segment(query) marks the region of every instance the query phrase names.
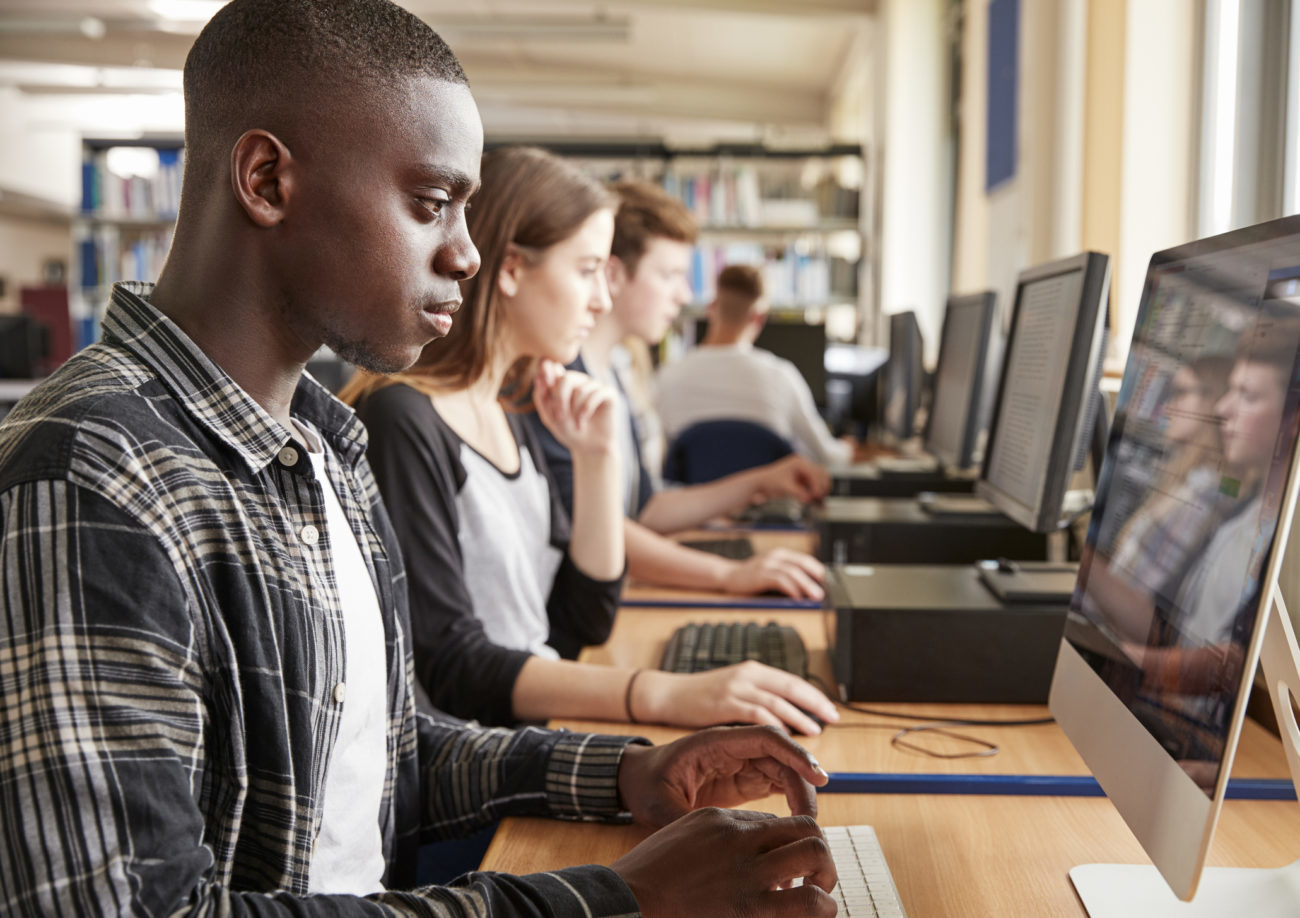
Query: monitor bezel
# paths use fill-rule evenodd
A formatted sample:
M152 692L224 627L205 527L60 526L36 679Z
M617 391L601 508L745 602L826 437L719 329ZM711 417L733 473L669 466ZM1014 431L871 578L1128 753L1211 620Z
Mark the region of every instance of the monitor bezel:
M1261 586L1255 619L1242 668L1242 678L1225 739L1223 759L1212 795L1207 795L1139 721L1063 634L1049 695L1049 709L1166 882L1179 898L1189 901L1195 894L1217 825L1266 636L1289 644L1287 648L1270 648L1274 658L1285 652L1295 670L1294 634L1279 618L1285 613L1278 581L1300 487L1299 441L1292 447L1278 523ZM1149 294L1151 274L1166 265L1300 233L1300 217L1290 217L1196 241L1154 254L1149 264L1139 319ZM1287 754L1294 780L1300 783L1300 754L1289 744ZM1111 436L1105 463L1109 466L1119 438ZM1282 721L1283 710L1270 685L1270 695ZM1148 783L1132 780L1133 774L1155 778ZM1199 839L1194 852L1188 848L1187 838ZM1284 700L1289 715L1290 697ZM1271 677L1283 679L1280 671Z
M824 321L810 321L804 316L793 316L783 312L768 314L760 331L752 345L790 362L798 371L807 384L818 409L824 410L827 403L827 382L829 375L825 367L825 350L829 342ZM806 361L793 359L792 350L770 347L774 338L781 344L781 336L788 332L792 336L807 335L809 339L817 339L820 345L821 359ZM763 340L764 334L770 335L767 340Z
M976 493L1014 521L1034 532L1052 532L1062 527L1061 510L1073 468L1077 442L1089 420L1085 409L1090 404L1088 388L1103 357L1102 350L1110 280L1110 260L1107 255L1095 252L1085 252L1026 269L1018 277L1010 328L1005 347ZM1074 332L1042 490L1036 496L1036 506L1026 505L988 479L992 459L996 452L1004 392L1018 334L1024 289L1031 284L1054 276L1081 271L1083 275ZM1080 333L1088 329L1090 336L1086 350L1077 347Z
M917 435L916 416L920 409L925 378L924 359L924 343L916 310L908 309L886 315L890 354L883 368L883 379L880 385L878 410L882 427L889 438L898 443L905 443ZM891 364L894 359L894 325L908 320L906 335L913 352L908 371L908 404L904 412L906 419L903 431L892 430L888 422L888 408L891 395Z
M985 391L984 381L988 371L989 353L996 313L996 294L992 290L979 293L948 297L931 392L930 406L926 418L923 437L924 449L947 467L956 470L965 470L973 464L980 429L982 401ZM935 408L940 396L939 387L945 356L950 356L953 344L950 338L950 322L954 309L980 308L979 342L974 368L966 396L967 402L959 443L955 456L934 447L933 439Z

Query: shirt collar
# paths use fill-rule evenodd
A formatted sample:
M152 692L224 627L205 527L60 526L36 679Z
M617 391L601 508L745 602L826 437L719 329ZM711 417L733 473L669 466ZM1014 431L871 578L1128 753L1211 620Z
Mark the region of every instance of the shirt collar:
M148 365L192 417L237 451L252 469L259 470L272 461L292 435L195 344L176 324L149 303L154 284L139 282L119 282L113 286L110 303L102 324L104 340L127 349ZM305 372L297 387L289 410L310 423L346 464L354 465L365 450L368 435L354 413Z

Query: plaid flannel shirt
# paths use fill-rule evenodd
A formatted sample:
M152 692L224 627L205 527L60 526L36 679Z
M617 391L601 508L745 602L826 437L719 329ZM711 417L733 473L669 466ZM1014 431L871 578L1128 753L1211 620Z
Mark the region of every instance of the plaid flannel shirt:
M148 302L149 284L115 287L100 343L80 353L15 407L0 426L0 586L0 913L8 915L193 914L635 915L635 898L612 870L591 866L520 877L475 872L448 886L354 898L305 895L327 771L345 696L343 631L322 497L307 451ZM310 378L302 380L291 408L330 443L327 472L369 566L383 616L388 677L387 772L379 818L387 862L385 886L400 890L412 884L419 838L463 836L507 813L610 819L619 813L616 775L627 739L536 730L486 730L438 722L415 711L405 581L400 555L364 456L365 432L353 415Z

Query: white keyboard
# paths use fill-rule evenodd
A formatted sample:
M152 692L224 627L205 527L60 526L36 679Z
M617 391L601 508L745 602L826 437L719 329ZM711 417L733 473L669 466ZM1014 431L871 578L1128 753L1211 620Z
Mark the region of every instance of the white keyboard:
M832 894L838 905L841 918L907 918L873 827L866 825L849 826L824 826L822 830L831 851L838 873L839 881Z

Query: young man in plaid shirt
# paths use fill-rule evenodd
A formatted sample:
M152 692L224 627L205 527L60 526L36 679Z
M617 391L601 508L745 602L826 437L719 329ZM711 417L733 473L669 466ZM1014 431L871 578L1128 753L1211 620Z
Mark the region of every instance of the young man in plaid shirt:
M0 712L0 913L20 915L176 914L649 915L832 915L834 870L812 816L822 772L802 749L763 727L708 731L659 748L626 738L450 726L415 711L402 562L365 460L365 430L302 369L321 344L372 370L398 370L449 327L460 280L476 272L479 258L465 230L464 209L476 186L483 131L460 65L436 34L387 0L232 0L202 32L185 64L187 164L175 241L159 283L116 286L98 344L79 354L14 409L0 428ZM418 838L466 834L504 814L672 822L610 867L588 866L523 877L475 873L444 887L412 888ZM782 819L716 808L783 792L796 816Z

